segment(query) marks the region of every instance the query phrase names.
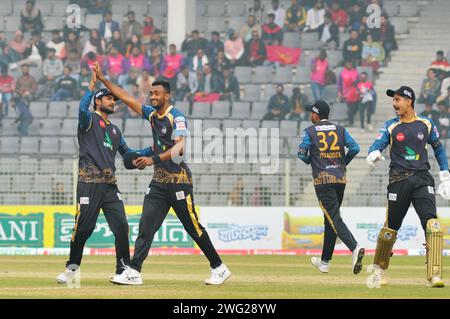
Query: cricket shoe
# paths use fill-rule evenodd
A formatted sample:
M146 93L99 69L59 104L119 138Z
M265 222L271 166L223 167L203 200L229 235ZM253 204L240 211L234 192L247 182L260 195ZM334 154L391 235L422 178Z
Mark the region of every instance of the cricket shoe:
M384 270L380 268L376 268L374 272L374 282L376 286L386 286L388 283L385 271Z
M352 255L352 266L353 272L355 275L361 272L362 268L362 260L364 256L365 252L365 249L360 247L358 244L357 247L353 250Z
M229 278L231 276L231 272L230 271L225 264L222 263L219 267L216 268L211 270L211 277L203 282L207 285L220 285L225 282L225 280Z
M66 269L63 273L59 274L56 278L57 283L61 284L65 284L72 281L75 277L78 271L79 270L77 270L66 268Z
M115 284L124 285L143 285L143 281L140 272L128 266L126 266L121 274L113 276L112 279L110 277L110 281Z
M428 282L427 286L433 288L441 288L445 287L445 285L443 281L440 277L435 276L429 281Z
M324 273L328 273L329 271L329 263L322 261L321 258L317 257L312 257L311 260L311 264L317 268L320 272Z

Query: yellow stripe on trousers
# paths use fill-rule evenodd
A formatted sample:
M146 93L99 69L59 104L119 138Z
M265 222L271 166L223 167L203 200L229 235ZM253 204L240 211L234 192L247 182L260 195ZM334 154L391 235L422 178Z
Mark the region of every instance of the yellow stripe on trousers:
M337 232L333 222L330 215L329 214L323 205L321 201L319 201L319 204L326 217L327 218L335 233L337 234Z
M200 229L196 214L195 213L193 209L192 199L190 193L186 198L187 206L189 213L190 216L195 229L199 237L202 235L202 230Z

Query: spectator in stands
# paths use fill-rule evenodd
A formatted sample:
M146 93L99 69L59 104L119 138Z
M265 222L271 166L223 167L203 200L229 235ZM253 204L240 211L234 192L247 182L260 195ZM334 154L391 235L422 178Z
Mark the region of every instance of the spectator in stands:
M76 50L71 50L68 55L68 57L64 63L65 68L66 67L70 67L72 71L71 76L77 79L79 74L81 70L81 61Z
M38 85L36 80L33 76L29 74L29 65L24 63L21 67L22 75L17 79L16 84L16 91L20 97L25 98L31 101L34 100L34 97L36 93Z
M217 74L221 74L225 68L229 68L232 66L231 65L227 59L226 60L225 54L223 50L219 50L221 51L218 51L214 59L212 60L211 67L213 71L213 73Z
M187 65L183 65L181 72L177 76L177 81L176 100L179 101L190 100L193 96L197 90L198 84L197 76L195 72L190 71L190 69Z
M0 98L2 105L2 110L0 110L0 117L3 115L7 116L9 109L8 111L9 102L11 99L16 89L15 83L15 79L12 76L8 75L8 66L6 65L2 65L1 67L0 82Z
M125 43L122 38L120 31L117 30L113 32L113 35L111 39L108 43L107 46L111 45L112 46L116 48L120 54L124 55L126 54L126 50L127 48Z
M164 80L168 81L171 85L172 89L176 87L176 75L181 69L184 63L184 56L180 53L177 52L176 44L171 44L169 47L169 53L164 57L161 69L161 74Z
M202 71L198 70L197 69L198 78L198 82L197 93L198 93L202 96L204 96L213 93L219 93L219 85L217 80L216 79L217 77L213 75L213 74L209 65L210 64L205 64Z
M149 71L144 69L141 74L138 78L137 80L137 84L139 89L139 94L141 97L140 101L141 100L145 100L150 91L152 84L155 80L155 78L150 75Z
M361 5L357 2L355 2L352 7L349 14L349 28L352 30L359 30L360 28L361 23L363 15L362 11L361 10Z
M152 36L156 31L160 31L154 24L154 20L151 16L147 15L146 15L144 19L144 22L142 30L142 40L144 44L145 44L149 43L152 38Z
M45 58L47 54L47 49L45 44L41 40L41 34L36 32L31 34L31 38L25 49L24 54L24 59L16 63L21 66L24 64L33 65L38 67L42 67L42 63ZM16 65L12 65L10 69L15 69Z
M132 49L136 47L139 48L140 52L144 53L145 52L145 48L141 41L140 37L138 35L134 34L131 37L131 39L127 41L126 45L126 51L125 56L128 57L130 56Z
M380 41L383 43L383 47L386 55L390 55L390 51L398 49L397 43L395 37L395 27L391 24L386 15L381 15L381 28L375 28L371 29L371 33L374 41Z
M156 48L160 51L162 55L165 54L166 50L166 44L164 40L162 39L160 30L155 30L149 43L150 50L151 49Z
M191 69L195 72L199 72L197 71L203 72L203 67L209 63L207 55L205 54L204 53L203 49L199 48L196 55L193 58L191 64Z
M20 136L28 136L28 129L30 125L31 125L33 121L33 117L29 107L29 100L20 96L18 96L11 99L11 106L15 109L17 116L13 124L16 125Z
M187 35L185 40L183 41L181 49L182 52L186 52L188 59L192 59L196 53L197 53L199 48L203 49L205 52L206 48L207 50L208 40L199 36L199 31L197 30L193 30L190 37Z
M254 30L252 33L252 37L245 45L245 56L248 62L248 65L254 67L263 65L263 64L267 57L266 47L264 42L260 39L258 31Z
M251 40L253 31L257 31L259 35L262 32L261 28L261 24L257 23L256 19L254 15L249 15L247 21L247 22L242 28L240 32L240 37L244 40L242 41L247 42Z
M445 77L446 78L450 76L450 64L447 60L444 55L444 51L440 50L436 52L436 60L431 63L430 68L434 70L438 79L442 81Z
M78 79L77 85L78 89L77 88L78 93L78 97L83 97L89 88L89 85L91 77L90 70L88 66L84 64L81 68L80 75Z
M64 188L64 184L60 182L57 182L51 195L51 205L68 205L70 200L66 193L65 192Z
M436 99L439 95L439 91L441 83L440 82L437 78L436 75L435 71L432 69L428 69L427 74L427 78L423 80L421 88L421 90L418 102L421 103L430 104L434 104L436 101Z
M161 51L157 48L153 48L151 51L151 55L149 60L150 66L150 73L156 80L160 75L163 61L161 55Z
M445 106L445 104L441 102L437 104L439 112L438 118L439 118L437 126L438 125L440 129L440 135L442 139L446 139L449 138L450 120L450 116L448 112L449 108Z
M103 65L104 60L102 56L97 54L93 52L89 52L81 59L81 63L82 67L84 65L88 66L88 68L92 70L94 65L96 61L97 62L101 65Z
M266 23L262 25L262 39L266 44L267 45L274 45L276 41L277 42L281 43L283 39L283 32L282 28L275 23L275 16L273 13L269 13L267 17L267 21Z
M59 59L64 60L66 57L67 51L66 53L65 47L65 43L62 38L60 32L61 31L53 31L52 34L52 38L47 44L47 48L51 48L55 49L55 56Z
M77 83L75 79L71 76L72 70L70 66L64 67L63 76L58 78L54 87L54 93L52 97L51 96L51 101L56 101L69 100L74 99L77 87Z
M103 15L111 6L111 1L109 0L88 0L87 11L88 14L99 14Z
M293 90L293 94L291 98L290 97L289 106L290 112L286 115L285 119L288 120L303 121L301 120L307 119L307 114L305 111L305 106L309 103L308 98L307 96L300 91L300 88L296 87Z
M438 131L440 131L440 128L439 119L442 114L439 111L433 110L433 105L429 104L425 104L425 109L420 115L428 118L432 120L434 120L433 121L437 127Z
M329 69L329 63L327 59L327 55L326 50L322 49L317 57L314 58L311 63L311 88L315 101L323 100L324 92L326 84L326 75Z
M258 185L257 187L256 185L254 192L249 199L249 205L252 206L272 206L271 202L271 198L272 196L269 188L265 186Z
M376 93L374 89L373 83L368 80L368 76L367 72L361 72L359 80L357 84L357 87L360 94L360 98L359 109L361 128L364 132L365 128L364 122L366 113L367 113L367 128L370 130L374 129L371 124L371 115L374 113L376 100Z
M108 57L106 55L104 68L111 81L118 83L119 77L127 72L129 64L127 59L123 55L119 53L117 49L110 45Z
M24 53L27 45L24 39L24 37L22 31L18 30L15 33L14 39L9 42L8 45L8 54L9 60L12 64L16 63L24 58Z
M136 46L137 47L133 47L131 51L131 55L129 55L127 60L126 61L130 64L125 68L128 70L131 68L135 68L140 70L145 69L151 71L152 67L149 60L148 59L142 52L140 48Z
M297 32L302 31L304 27L306 22L306 11L304 7L300 4L298 0L291 0L291 5L286 11L286 15L284 23L284 32Z
M264 115L263 120L281 120L285 118L285 116L289 111L289 98L283 93L284 89L283 84L277 84L277 90L276 94L271 97L269 101L268 108L268 114Z
M367 39L363 42L362 55L362 66L368 66L372 67L374 73L378 73L377 72L380 66L380 64L384 63L385 56L385 52L381 42L377 41L373 41L371 34L367 34Z
M97 29L91 29L89 39L90 40L86 41L82 54L82 56L84 56L88 54L86 53L93 52L97 55L99 55L103 54L104 50L104 46L105 44L102 38L100 38L99 34Z
M362 52L363 43L362 42L359 38L359 32L356 30L352 30L350 34L350 38L344 42L343 47L343 56L344 60L351 61L357 66L361 64Z
M348 24L348 16L346 12L346 11L341 8L340 9L340 4L338 0L334 0L330 11L331 17L335 25L339 27L339 32L344 32Z
M243 177L239 177L236 182L231 192L229 193L227 203L228 201L228 206L243 206L244 204L243 192L244 188L244 182L242 178Z
M319 33L319 47L326 47L331 49L335 49L340 46L339 45L339 32L338 28L334 22L333 21L330 14L327 12L325 15L324 20L324 24L320 27L318 31Z
M358 109L360 99L360 95L358 90L356 86L356 83L359 78L359 74L351 60L346 60L344 66L345 66L339 75L337 83L338 89L338 99L347 103L347 107L349 123L350 126L353 126L354 122L354 117Z
M127 17L127 21L123 21L121 29L122 34L122 38L126 41L130 40L132 36L132 35L136 35L140 37L141 37L142 27L141 23L135 20L135 15L134 11L129 11L125 16Z
M76 51L78 58L81 58L82 56L83 49L83 45L80 40L79 37L75 31L69 31L67 37L67 39L65 43L65 51L67 52Z
M446 89L445 94L442 94L437 98L436 103L443 103L446 107L450 107L450 86L447 86ZM441 86L443 86L442 84Z
M306 20L304 31L307 32L318 32L320 27L324 24L325 9L324 9L322 5L321 0L317 0L313 8L311 8L307 11L307 15Z
M5 36L3 31L0 31L0 66L4 66L2 65L8 66L9 64L9 58L7 52L7 43L5 39Z
M220 75L216 73L217 83L217 88L218 92L221 92L220 100L228 100L232 101L235 100L239 100L240 96L240 91L238 79L231 72L230 68L224 68L222 74Z
M139 88L137 84L135 83L128 85L128 91L132 97L139 101L143 104L148 104L148 102L140 96ZM125 105L126 108L128 112L127 117L128 118L141 118L142 116L140 115L130 108L129 108Z
M43 76L38 83L39 85L37 93L37 96L42 97L47 97L51 96L53 87L54 87L56 78L62 75L64 67L62 61L56 57L56 50L50 47L47 52L47 57L44 61L43 66Z
M207 45L206 48L206 53L208 57L208 60L212 61L217 55L218 50L219 51L223 51L224 49L224 45L223 43L220 39L220 33L214 30L211 34L211 39Z
M242 64L242 59L243 61L245 49L244 44L238 33L231 28L228 32L229 39L224 43L224 49L225 57L228 59L230 64L234 67Z
M286 13L284 9L280 7L279 2L279 0L272 0L272 9L268 12L269 14L272 13L274 14L274 22L281 28L283 28L286 15Z
M21 32L41 32L44 28L42 20L41 11L35 5L35 0L27 0L24 7L21 11L20 18L21 16Z
M112 39L114 31L120 31L120 27L118 22L112 20L112 13L109 9L104 13L103 17L103 21L100 22L99 27L99 33L100 37L104 39L107 43L108 42Z

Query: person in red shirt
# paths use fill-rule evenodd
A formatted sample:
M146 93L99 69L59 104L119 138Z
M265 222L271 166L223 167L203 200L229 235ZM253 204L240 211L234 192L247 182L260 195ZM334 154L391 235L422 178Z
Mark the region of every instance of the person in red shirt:
M371 116L374 112L375 109L376 95L374 88L373 83L368 80L368 76L367 72L362 72L360 75L359 82L357 83L357 87L361 97L359 108L361 129L364 131L365 130L364 121L366 111L367 113L367 128L370 130L374 129L371 124Z
M252 32L252 39L247 42L245 46L245 55L248 61L248 65L253 67L257 66L261 66L263 64L267 57L266 47L264 43L260 38L257 29Z
M0 104L0 117L2 117L2 115L7 116L8 114L8 108L9 102L16 88L15 85L15 81L13 77L9 75L8 74L8 67L6 66L2 66L1 68L0 81L0 97L1 95Z
M348 24L348 16L345 10L341 9L338 1L334 1L331 8L330 13L332 17L333 22L339 27L339 32L344 32L344 31Z
M430 68L434 70L436 74L438 79L441 80L449 76L450 76L450 64L446 58L444 56L444 51L440 50L436 52L436 60L431 63Z

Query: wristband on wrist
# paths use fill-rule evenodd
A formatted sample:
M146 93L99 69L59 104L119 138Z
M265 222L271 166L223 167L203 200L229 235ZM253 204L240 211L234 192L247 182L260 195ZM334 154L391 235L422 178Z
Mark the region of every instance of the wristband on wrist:
M154 164L158 164L162 162L160 157L159 154L156 154L151 157L153 161Z

